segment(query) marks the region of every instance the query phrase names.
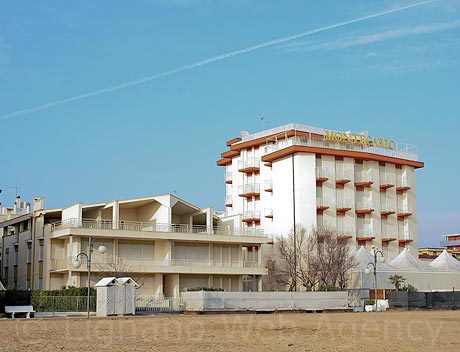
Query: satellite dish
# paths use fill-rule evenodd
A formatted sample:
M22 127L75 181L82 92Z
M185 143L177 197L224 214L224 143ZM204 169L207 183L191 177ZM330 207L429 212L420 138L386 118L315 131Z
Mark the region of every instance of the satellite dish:
M243 131L240 131L240 135L243 137L247 137L249 136L249 132L245 130L241 130Z

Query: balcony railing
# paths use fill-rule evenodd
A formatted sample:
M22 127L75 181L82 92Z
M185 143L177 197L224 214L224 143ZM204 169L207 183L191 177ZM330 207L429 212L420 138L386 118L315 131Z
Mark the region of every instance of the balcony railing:
M86 229L109 230L135 231L148 232L173 233L183 233L209 235L238 236L249 236L266 237L262 230L233 228L225 226L219 226L209 227L205 225L168 224L149 222L126 221L122 220L115 222L111 220L81 219L66 219L68 220L56 222L51 225L51 231L56 231L68 228L81 228Z
M395 202L387 201L382 201L381 204L380 208L382 213L395 213L396 211L396 207Z
M374 182L374 178L373 173L369 170L370 171L363 172L359 172L355 173L355 183L359 183L357 184L364 183L370 183Z
M446 241L441 241L440 244L442 247L459 246L460 246L460 240L448 240Z
M317 207L318 208L322 208L326 209L330 207L331 203L331 201L327 198L321 197L317 197L316 201Z
M362 200L364 201L357 202L356 210L369 210L374 209L374 205L373 201L369 200Z
M347 199L340 199L338 200L337 201L337 209L352 209L353 203L351 200Z
M329 179L330 175L330 173L328 169L326 168L316 168L316 178L319 179Z
M398 214L410 214L408 213L412 214L412 209L409 205L405 204L398 206Z
M232 172L226 172L225 175L225 183L228 184L232 184L233 178Z
M389 174L381 174L380 177L380 185L390 185L394 186L395 184L395 175Z
M246 160L240 160L238 163L238 170L242 172L249 172L256 171L260 169L260 158L249 158Z
M264 183L264 191L268 192L272 192L273 188L273 183L271 179L269 180L265 180Z
M264 211L264 216L267 218L273 218L273 209L271 208L265 208Z
M247 184L239 186L238 190L239 190L238 194L243 197L253 196L260 195L260 184L254 183L256 184Z
M230 207L234 206L233 205L233 199L232 195L227 195L225 198L225 206Z
M209 260L172 259L168 260L140 259L136 259L116 257L112 260L103 260L93 259L92 264L92 271L104 272L105 271L112 272L115 270L126 272L151 272L160 271L164 268L170 267L181 268L241 268L263 268L263 265L253 261L231 261ZM50 270L77 270L86 271L86 263L84 258L82 258L82 264L79 269L75 269L72 264L75 259L74 257L66 257L68 258L51 259Z
M351 181L352 179L352 173L353 172L340 170L336 172L336 181Z
M250 211L245 211L243 214L242 220L245 221L259 221L261 215L259 210L248 210Z

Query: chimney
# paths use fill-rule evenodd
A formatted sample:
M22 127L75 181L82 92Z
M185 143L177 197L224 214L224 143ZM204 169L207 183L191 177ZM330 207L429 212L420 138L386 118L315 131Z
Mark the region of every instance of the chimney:
M44 210L45 200L45 198L33 198L33 202L32 211L34 212Z

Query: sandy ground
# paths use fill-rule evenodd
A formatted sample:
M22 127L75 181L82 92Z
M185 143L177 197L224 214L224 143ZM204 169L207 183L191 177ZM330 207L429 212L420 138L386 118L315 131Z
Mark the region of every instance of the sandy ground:
M184 351L358 351L460 351L460 311L413 311L408 312L356 313L280 314L260 315L164 316L97 318L69 318L0 320L0 351Z

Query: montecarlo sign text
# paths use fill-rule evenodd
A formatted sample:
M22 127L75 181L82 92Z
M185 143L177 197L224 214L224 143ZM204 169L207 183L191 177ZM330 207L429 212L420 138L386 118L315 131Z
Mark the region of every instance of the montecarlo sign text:
M361 133L349 133L345 132L335 131L326 130L324 138L327 141L331 141L335 142L355 144L362 145L368 147L373 146L392 150L396 149L396 145L395 141L371 136Z

